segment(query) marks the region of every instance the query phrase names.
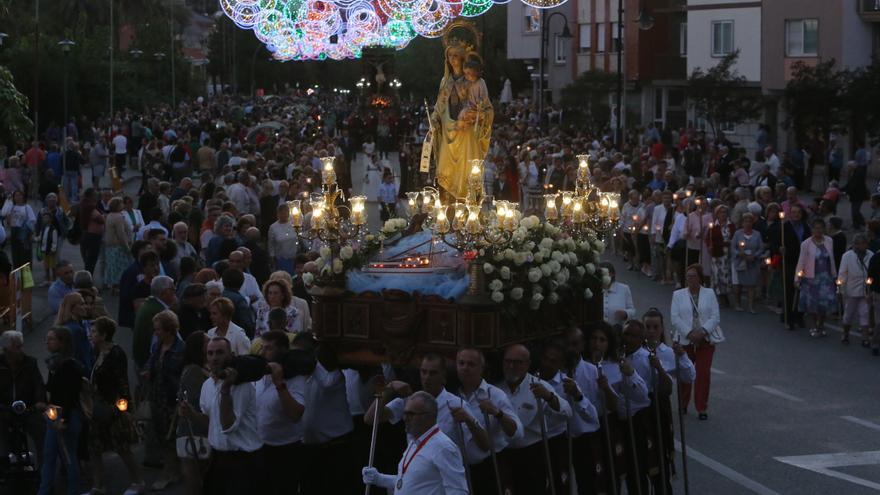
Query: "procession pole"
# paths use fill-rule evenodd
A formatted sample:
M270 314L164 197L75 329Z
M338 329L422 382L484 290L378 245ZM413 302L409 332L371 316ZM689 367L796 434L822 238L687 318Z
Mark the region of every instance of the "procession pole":
M684 485L684 491L685 495L689 495L689 482L687 464L687 451L685 435L684 413L681 400L681 384L678 378L680 375L680 368L678 356L675 356L676 370L677 407L679 423L680 437L682 460L682 469Z
M660 469L660 473L662 488L661 492L665 495L669 495L667 487L667 473L666 469L668 465L664 443L663 424L661 417L661 410L659 402L660 392L660 376L658 370L654 370L654 406L655 420L657 432L657 440L659 449ZM652 357L656 357L656 346L653 348L649 348Z
M462 455L463 464L466 476L466 480L468 485L468 489L469 493L473 493L473 488L470 467L467 457L466 452L466 444L464 434L464 428L462 423L458 423L459 434L460 438L460 447ZM460 408L464 408L463 400L460 396Z
M494 471L497 490L497 494L504 494L502 487L497 456L495 450L494 440L491 429L489 428L490 422L489 413L484 411L483 413L486 426L489 446L492 463ZM491 389L489 389L487 395L487 400L491 400Z
M537 414L540 420L541 439L543 447L549 480L550 491L551 495L556 495L554 475L551 462L551 455L547 435L547 428L544 413L544 402L541 398L536 398L536 402ZM535 383L534 377L531 377L530 381L531 385Z
M610 431L610 426L607 407L607 402L605 398L604 391L601 391L600 397L602 401L602 406L603 412L602 414L605 425L604 429L604 436L606 444L606 448L608 455L608 470L610 474L612 495L618 495L617 483L617 479L615 471L614 452ZM596 363L599 378L603 376L602 365L602 357Z
M641 484L642 480L638 458L637 448L631 412L631 405L629 397L626 391L625 377L621 368L621 376L623 393L625 404L625 408L626 418L632 456L634 471L634 475L636 486L636 495L642 495L642 489ZM621 364L625 363L625 357L621 357Z
M789 310L787 302L787 288L786 279L787 275L786 266L785 241L784 222L785 214L781 209L779 213L780 229L781 255L782 261L782 272L781 276L783 292L783 314L785 327L788 327L789 323Z
M382 407L381 394L375 394L375 400L374 404L375 408L374 412L369 453L368 463L368 467L373 467L376 449L379 418L379 412ZM365 488L365 495L370 495L371 485L366 483Z

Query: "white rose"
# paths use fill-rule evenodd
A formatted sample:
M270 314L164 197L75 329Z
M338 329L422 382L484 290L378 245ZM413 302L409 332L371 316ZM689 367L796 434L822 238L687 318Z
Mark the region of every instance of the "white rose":
M484 273L487 274L491 274L494 270L494 266L489 263L484 263L483 268Z
M543 274L542 270L539 268L531 268L528 273L528 280L533 283L537 282L542 278Z
M311 285L314 281L315 277L314 276L311 272L307 272L302 274L302 279L304 284L307 285Z
M551 292L548 296L548 301L550 304L554 304L558 303L559 299L559 295L555 292Z
M553 251L551 255L551 259L558 262L561 262L563 258L563 254L560 251L556 250L557 251Z
M608 269L603 267L604 268L600 268L599 271L600 275L604 277L609 275L609 273Z
M580 266L577 266L576 269L580 277L583 277L586 271L584 267Z
M512 260L514 258L515 252L512 248L506 248L504 252L504 258L508 260Z
M593 292L591 291L592 290L588 288L584 290L584 298L587 299L591 299L593 296Z
M534 295L533 293L531 300L540 302L544 300L544 296L543 295L539 293L535 293Z
M522 298L524 290L520 287L514 287L510 292L510 296L512 300L519 300Z
M540 269L543 276L547 277L551 275L552 273L552 267L547 263L540 265Z
M529 254L530 253L524 252L519 252L515 254L514 258L514 262L517 266L521 266L522 265L528 260Z
M525 250L530 251L530 252L534 250L535 246L535 243L532 241L528 241L530 242L525 243L524 248Z
M536 263L543 263L545 258L544 253L540 250L536 253L535 253L533 258Z
M321 270L327 263L327 259L323 258L324 257L320 257L315 260L316 267Z
M585 267L586 271L589 275L594 275L596 271L596 266L592 263L587 263Z
M504 260L504 256L503 252L496 252L493 256L493 260L497 262L503 261Z
M543 300L543 296L539 294L535 294L530 301L529 305L532 310L536 310L540 308L541 302Z
M580 250L590 250L592 249L590 245L587 241L581 241L578 246Z
M547 264L550 266L552 274L553 273L558 273L561 269L561 265L558 261L552 260Z
M495 279L491 281L489 285L489 289L493 291L499 291L503 288L503 284L499 279Z
M328 259L330 258L332 254L331 249L327 246L322 246L319 250L319 256L323 258Z
M509 280L511 275L511 272L509 268L510 267L504 266L500 269L500 274L501 278L505 280Z
M549 250L552 249L553 245L553 240L549 238L546 237L541 240L539 245L541 249Z
M340 250L340 258L344 260L346 260L350 259L353 255L353 248L350 246L343 246Z
M558 272L560 273L556 274L555 280L561 285L566 283L568 277L565 272Z
M551 280L549 283L550 289L551 291L555 291L559 287L559 283L555 280Z
M575 252L570 252L567 254L568 260L568 264L573 265L577 265L578 261L579 261L577 256Z
M498 291L494 291L491 295L491 299L496 303L500 303L504 300L504 296L502 292Z
M532 286L532 293L535 294L542 294L543 292L543 288L541 285L537 285L537 284Z
M601 241L598 240L593 243L594 250L600 254L604 252L605 248L605 244Z
M612 281L611 282L611 277L606 275L602 277L602 283L604 287L608 287L611 285Z
M369 234L365 236L365 241L370 242L371 242L376 239L375 235L371 234Z
M332 265L332 269L335 274L341 274L343 271L343 264L342 260L337 258L333 260Z

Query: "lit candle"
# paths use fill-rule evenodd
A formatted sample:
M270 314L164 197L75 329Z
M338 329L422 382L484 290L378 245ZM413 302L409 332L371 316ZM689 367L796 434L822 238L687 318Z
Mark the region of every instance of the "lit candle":
M290 210L291 224L296 228L302 227L303 219L301 208L301 200L293 200L288 202L288 206Z
M545 212L545 219L549 221L558 219L558 212L556 202L557 194L545 194L544 197L546 203Z
M695 204L698 206L702 205L701 204L701 200L702 199L698 198L695 200Z
M571 191L562 191L562 214L564 218L571 218L572 214L573 200L573 195Z
M505 217L504 221L503 226L506 231L511 232L515 230L516 224L514 210L508 209L505 213Z
M869 286L873 284L873 278L871 277L867 277L865 283Z
M446 210L442 209L437 212L436 221L434 225L434 230L439 234L446 234L449 230L449 222L445 211Z
M797 275L797 278L802 278L804 276L804 272L802 271L798 271L796 275Z
M315 230L320 230L323 225L323 205L317 205L313 207L311 222L311 228Z
M355 196L350 198L351 208L351 221L352 225L359 226L366 224L366 210L365 208L366 196Z
M609 216L611 220L618 220L620 212L619 207L618 201L615 199L610 199L609 204Z
M47 407L45 414L47 418L51 421L55 421L59 419L60 415L60 407L52 405Z
M579 198L574 201L572 209L573 211L572 215L572 219L574 223L581 223L585 221L585 214L583 208L582 200Z
M419 193L417 192L407 192L406 194L408 199L407 204L408 212L411 217L418 213L417 204L417 200Z
M454 208L454 216L452 228L457 231L461 231L464 227L465 222L467 213L466 206L462 203L455 203Z
M579 163L577 174L578 181L585 182L590 181L589 155L586 154L576 155Z
M115 405L118 410L123 413L127 411L128 407L128 402L125 398L121 398L117 400Z
M740 241L739 243L739 247L740 249L744 249L745 247L745 243L744 241Z
M692 191L690 190L686 190L685 193L687 198L690 198L692 194Z
M333 157L322 157L321 160L323 164L322 171L322 183L325 185L332 185L336 183L336 176L335 171L333 165L335 158Z
M771 258L767 257L769 258L765 258L764 263L765 261L765 265L770 266L772 262Z
M481 230L481 225L479 219L479 206L475 205L468 205L468 212L465 227L466 233L474 235L479 234Z
M422 213L429 213L431 207L432 201L432 194L426 190L422 194L423 198L422 205L422 210L421 208Z

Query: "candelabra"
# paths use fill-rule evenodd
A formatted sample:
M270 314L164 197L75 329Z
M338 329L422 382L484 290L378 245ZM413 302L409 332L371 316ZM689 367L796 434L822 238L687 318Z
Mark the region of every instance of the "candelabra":
M545 205L544 215L546 220L557 225L574 237L585 233L587 229L592 230L604 238L616 231L619 224L619 203L614 193L598 191L593 185L589 167L589 155L578 155L578 167L574 192L568 191L544 195ZM557 205L558 200L561 204L561 209Z
M354 196L348 199L348 205L345 204L346 200L344 192L337 185L334 164L334 157L321 157L322 165L321 175L322 179L321 192L313 195L309 200L311 215L309 230L303 230L304 217L302 209L302 200L288 201L291 223L299 235L311 241L317 239L333 248L337 248L359 238L364 231L367 220L366 201L366 196ZM343 209L348 211L347 218L342 215Z

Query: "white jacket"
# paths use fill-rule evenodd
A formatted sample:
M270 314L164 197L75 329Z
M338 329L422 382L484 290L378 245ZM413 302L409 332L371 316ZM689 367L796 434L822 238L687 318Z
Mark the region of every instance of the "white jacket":
M838 272L838 280L840 284L841 293L846 297L866 297L865 283L867 276L867 270L873 255L871 251L867 249L861 264L856 253L852 250L848 250L844 254L841 260L841 265Z
M689 294L689 289L685 288L674 291L670 311L670 317L672 325L672 342L688 343L687 336L693 329L693 313L692 300ZM712 289L701 287L699 292L698 311L700 319L700 327L708 332L708 339L711 344L722 343L725 339L720 327L720 313L717 299Z

